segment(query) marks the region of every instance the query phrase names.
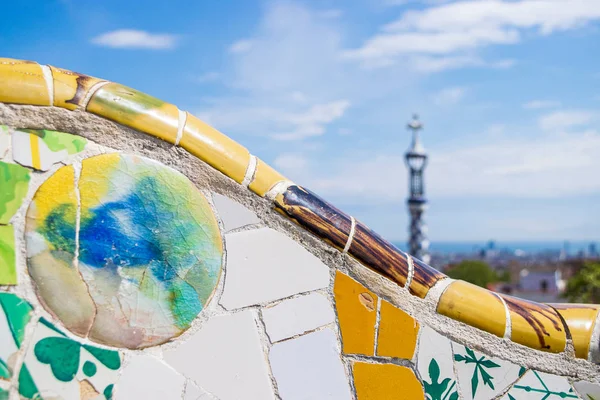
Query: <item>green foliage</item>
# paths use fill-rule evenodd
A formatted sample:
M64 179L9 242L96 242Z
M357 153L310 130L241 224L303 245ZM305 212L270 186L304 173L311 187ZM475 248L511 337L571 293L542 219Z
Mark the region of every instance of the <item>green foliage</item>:
M456 279L460 279L482 287L485 287L489 284L500 280L497 274L487 263L477 260L465 260L450 268L446 272L449 277Z
M585 262L582 268L568 280L565 292L563 296L567 298L569 302L580 303L600 303L600 263L596 262Z

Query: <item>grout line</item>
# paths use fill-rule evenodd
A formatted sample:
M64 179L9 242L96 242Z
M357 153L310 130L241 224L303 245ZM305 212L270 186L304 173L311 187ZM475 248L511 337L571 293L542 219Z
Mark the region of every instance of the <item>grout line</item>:
M596 363L600 362L600 312L598 312L594 324L591 337L590 336L590 341L588 355L588 361Z
M269 356L270 350L273 344L272 343L266 329L266 325L263 319L262 313L262 309L257 309L256 312L252 312L253 317L255 322L262 347L265 364L266 364L267 372L271 382L271 387L274 395L276 399L281 399L278 388L277 382L274 375L271 365Z
M348 238L345 246L343 250L343 253L347 253L349 250L353 241L354 236L355 234L356 224L356 220L352 215L351 218L351 226Z
M176 139L174 145L178 146L183 135L183 131L187 120L187 113L179 109L178 110L178 127Z
M378 296L377 308L376 313L375 329L374 338L374 350L373 355L377 357L378 343L379 333L381 314L382 299Z
M286 191L289 187L293 185L293 182L287 180L283 180L278 182L272 186L270 190L266 193L264 197L270 200L275 200L276 196Z
M81 103L80 108L85 111L87 107L89 102L95 93L104 86L110 83L109 81L101 81L92 86L84 98Z
M408 268L407 275L407 279L405 285L405 289L409 290L411 284L414 276L414 263L411 255L407 253L403 253L406 255L407 259Z
M510 311L503 297L496 294L497 298L499 298L503 305L505 310L505 317L506 321L505 326L505 330L503 338L506 339L511 340L512 336L512 322L510 316Z
M40 65L40 66L42 70L44 79L46 83L47 91L48 89L49 100L50 106L54 106L54 85L52 72L49 66L47 65Z
M248 187L251 182L253 181L257 166L257 160L256 156L252 155L250 155L250 157L244 178L241 184L245 187Z

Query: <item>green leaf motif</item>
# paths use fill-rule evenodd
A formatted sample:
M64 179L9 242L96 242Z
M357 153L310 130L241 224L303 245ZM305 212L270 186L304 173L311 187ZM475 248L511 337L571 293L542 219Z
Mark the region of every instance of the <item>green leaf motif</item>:
M493 382L493 376L486 370L488 369L501 367L498 364L482 356L478 359L473 350L465 346L464 345L466 355L455 354L454 357L455 361L459 362L463 362L466 364L475 363L471 380L472 397L475 398L479 385L479 375L481 375L481 379L484 385L490 387L493 391L495 388Z
M34 353L39 362L49 364L54 376L59 380L65 382L70 382L75 376L79 368L80 352L80 344L68 338L56 337L48 337L39 341L34 348Z
M439 382L440 374L440 370L439 365L435 359L431 359L429 364L428 371L431 382L423 381L426 394L428 399L433 400L455 400L459 397L456 391L452 392L457 382L453 382L450 378L446 378ZM448 390L448 385L452 382L451 386ZM450 393L450 399L447 398ZM457 397L454 397L455 393Z
M6 317L15 344L19 349L24 338L25 330L26 325L30 322L32 307L26 301L11 293L0 293L0 305Z
M26 365L23 364L20 371L19 375L18 384L19 394L27 399L42 399L39 395L38 389L33 380Z
M120 369L121 364L121 360L118 352L110 350L99 348L84 344L83 347L95 357L99 361L108 368L114 370Z

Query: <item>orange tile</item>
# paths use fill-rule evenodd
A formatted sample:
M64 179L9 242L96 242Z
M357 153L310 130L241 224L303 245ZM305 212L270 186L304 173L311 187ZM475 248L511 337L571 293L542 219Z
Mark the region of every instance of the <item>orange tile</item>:
M374 351L375 329L376 318L377 296L362 285L348 276L338 271L337 270L334 286L334 292L336 307L342 338L343 352L347 354L354 354L373 355Z
M500 337L504 336L506 321L506 311L504 305L498 296L494 293L488 290L464 281L455 281L449 285L440 298L437 308L438 313L488 332Z
M586 359L588 358L589 347L593 329L598 313L600 306L589 304L564 304L549 304L562 316L566 323L571 334L575 350L576 357Z
M415 350L419 325L410 315L400 309L395 307L386 301L382 301L381 304L379 328L378 339L377 354L379 356L393 357L407 359L412 359Z
M91 87L104 80L62 69L50 66L51 71L54 84L54 106L65 108L70 110L74 110L81 105Z
M48 88L41 66L35 62L18 60L6 58L0 58L0 102L35 105L50 106L50 96Z
M407 367L390 364L375 364L360 362L356 362L353 366L353 371L357 400L409 400L424 399L424 394L423 387L411 369Z

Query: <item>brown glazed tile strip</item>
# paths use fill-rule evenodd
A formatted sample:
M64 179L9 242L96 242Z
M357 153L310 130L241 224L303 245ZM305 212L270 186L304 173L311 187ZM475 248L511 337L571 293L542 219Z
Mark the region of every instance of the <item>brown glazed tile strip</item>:
M83 109L171 143L177 143L197 157L237 182L241 184L252 158L247 150L226 136L188 114L185 125L181 127L181 112L175 106L123 86L52 67L43 67L33 62L0 58L0 102L40 106L56 106L70 110ZM348 253L364 265L403 287L409 279L409 256L398 249L360 222L356 221L353 237L349 239L353 219L302 187L287 184L285 178L264 163L256 169L250 189L263 198L269 190L269 198L275 198L275 209L341 251L347 247ZM598 345L590 346L591 335L590 330L594 330L597 310L578 312L559 308L558 313L553 307L502 295L507 307L512 329L512 341L537 349L553 352L564 351L569 326L575 345L577 357L583 358L587 348L592 348L590 358L598 358ZM410 279L410 293L423 299L431 287L446 276L419 260L413 259L414 270ZM446 312L452 317L485 330L490 326L498 325L497 321L482 321L501 317L482 313L471 318L454 316L461 313ZM456 297L473 295L469 292L462 293L457 286ZM277 185L282 182L283 193L277 193Z

